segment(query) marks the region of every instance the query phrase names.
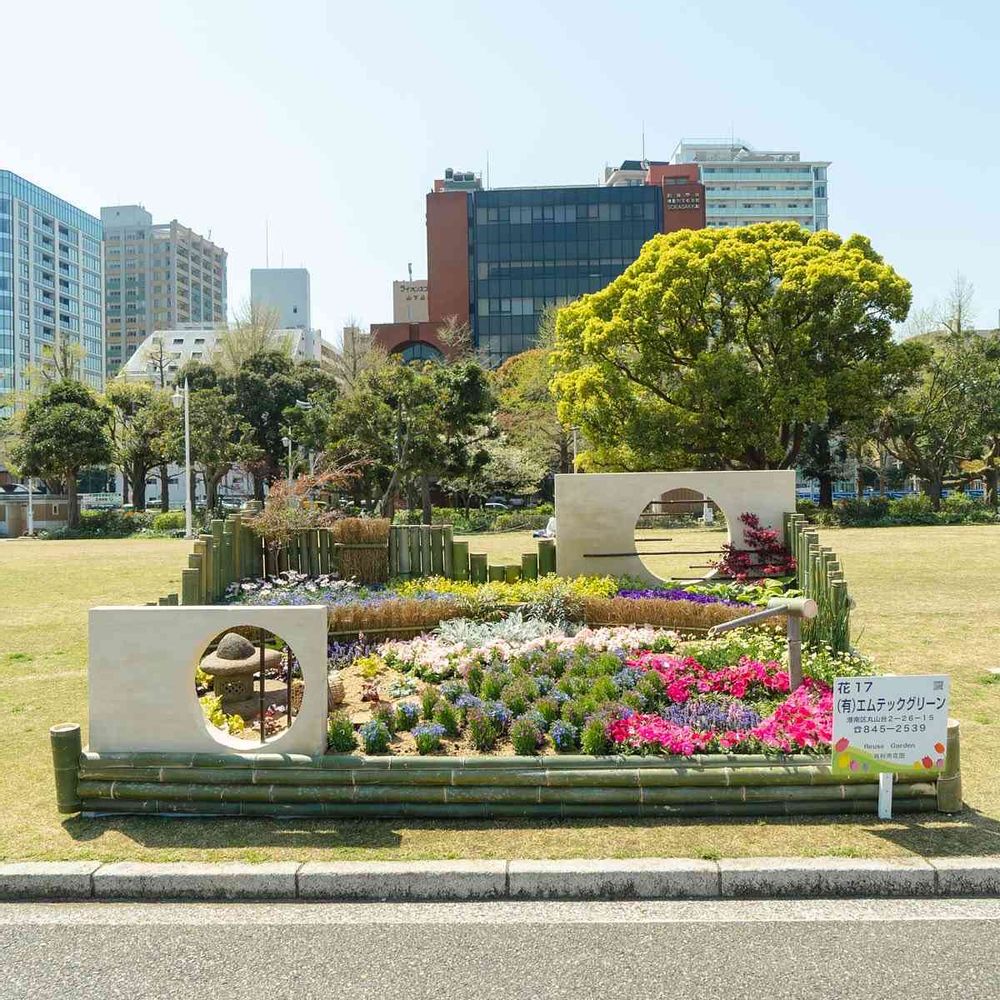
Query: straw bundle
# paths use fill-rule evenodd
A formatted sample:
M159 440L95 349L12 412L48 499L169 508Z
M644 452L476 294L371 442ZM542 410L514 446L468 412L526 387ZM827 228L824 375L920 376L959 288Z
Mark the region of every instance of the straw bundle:
M360 518L344 518L335 522L332 531L339 555L339 572L341 577L368 584L386 582L389 577L389 541L390 521L386 519Z
M738 607L718 603L704 604L683 600L671 600L659 598L600 598L590 597L583 600L585 621L589 624L600 625L647 625L682 631L703 632L715 625L747 615L757 609L749 605ZM785 626L785 617L780 615L766 623L783 630Z

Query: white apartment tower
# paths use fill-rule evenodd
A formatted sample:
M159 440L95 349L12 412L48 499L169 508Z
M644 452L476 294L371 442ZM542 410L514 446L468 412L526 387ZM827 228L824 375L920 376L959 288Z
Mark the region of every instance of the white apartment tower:
M799 152L758 150L738 138L681 140L669 161L674 164L698 163L701 180L705 188L706 226L710 228L733 227L773 221L794 221L813 231L829 228L827 171L831 161L802 161Z

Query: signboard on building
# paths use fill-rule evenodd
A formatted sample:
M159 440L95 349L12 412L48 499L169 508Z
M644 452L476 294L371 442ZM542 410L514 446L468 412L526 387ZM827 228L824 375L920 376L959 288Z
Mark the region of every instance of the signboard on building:
M833 748L833 771L838 772L872 772L915 773L936 772L944 768L949 704L949 678L945 675L922 675L918 676L881 676L838 678L834 681Z

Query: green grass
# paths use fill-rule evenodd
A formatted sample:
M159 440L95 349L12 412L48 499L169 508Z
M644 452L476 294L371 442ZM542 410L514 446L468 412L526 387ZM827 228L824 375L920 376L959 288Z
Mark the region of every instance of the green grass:
M932 814L880 823L875 817L768 819L754 821L690 820L640 821L378 822L131 819L86 820L62 817L55 812L48 744L48 726L65 720L86 723L86 609L100 603L144 603L177 588L187 546L172 540L0 542L0 859L193 860L359 859L661 856L834 855L856 857L909 854L1000 854L1000 683L985 683L987 667L1000 665L1000 620L994 584L1000 528L976 526L822 531L823 542L840 554L858 607L853 618L862 648L875 654L886 672L949 672L953 679L953 714L961 719L966 811L955 817ZM528 533L473 537L473 548L507 560L534 547Z

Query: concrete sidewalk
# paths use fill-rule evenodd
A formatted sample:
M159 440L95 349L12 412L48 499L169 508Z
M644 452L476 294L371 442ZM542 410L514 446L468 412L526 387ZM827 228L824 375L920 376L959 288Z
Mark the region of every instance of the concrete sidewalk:
M0 864L0 900L186 900L433 901L578 899L591 900L668 899L728 899L1000 896L1000 856L866 859L824 858L747 858L716 861L660 858L479 861L204 863L167 863L29 862Z

